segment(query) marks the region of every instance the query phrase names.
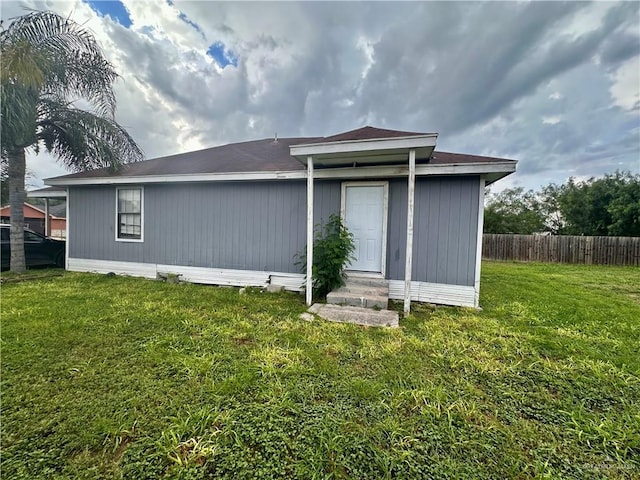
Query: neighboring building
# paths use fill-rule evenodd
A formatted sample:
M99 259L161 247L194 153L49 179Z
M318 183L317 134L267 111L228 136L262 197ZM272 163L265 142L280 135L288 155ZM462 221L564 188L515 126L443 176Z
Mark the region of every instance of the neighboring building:
M25 227L43 235L48 234L48 236L55 238L64 239L66 234L66 204L53 205L49 207L50 231L45 228L45 221L46 215L45 210L37 206L25 202L23 207ZM0 209L0 223L10 223L10 206L6 205Z
M48 179L45 183L67 189L68 212L67 269L78 271L114 272L155 278L158 272L181 274L187 281L229 285L255 285L278 284L297 291L306 280L294 258L311 242L314 226L327 220L329 214L341 214L356 239L356 259L349 268L356 274L389 279L390 298L403 299L408 310L409 300L478 307L484 187L516 170L516 162L511 160L434 151L437 134L394 131L367 127L330 137L267 139L233 144L126 165L116 172L102 169Z

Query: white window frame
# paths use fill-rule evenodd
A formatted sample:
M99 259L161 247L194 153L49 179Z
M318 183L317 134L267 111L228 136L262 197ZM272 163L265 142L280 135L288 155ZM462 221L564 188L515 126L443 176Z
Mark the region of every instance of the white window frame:
M388 205L389 199L389 181L345 181L341 183L341 207L340 216L343 223L346 223L346 192L348 187L369 186L383 186L383 215L381 255L381 272L367 272L363 275L369 277L381 276L381 278L386 278L387 250Z
M133 186L116 187L115 194L115 224L114 233L115 241L120 242L130 242L139 243L144 242L144 186ZM133 238L121 238L118 236L119 228L119 207L118 202L120 190L133 190L135 189L140 190L140 208L141 234L139 239Z

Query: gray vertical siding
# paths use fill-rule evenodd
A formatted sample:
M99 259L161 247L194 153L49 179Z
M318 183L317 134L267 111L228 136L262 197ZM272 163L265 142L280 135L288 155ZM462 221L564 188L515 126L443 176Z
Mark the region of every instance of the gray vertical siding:
M317 232L327 221L332 213L340 216L341 200L341 180L319 180L314 183L314 225ZM305 198L305 206L306 204L306 196Z
M415 198L414 239L412 267L412 280L425 282L472 286L474 282L475 269L477 222L479 195L479 177L423 177L416 180ZM387 268L388 279L404 280L407 202L407 179L395 179L390 181Z
M144 258L144 243L128 243L115 242L115 209L116 199L114 186L93 186L87 187L69 188L68 195L69 214L68 221L69 237L67 241L69 245L69 257L137 262L142 262Z
M144 185L144 243L115 242L115 186L71 187L70 202L70 257L234 269L298 272L293 256L304 247L306 240L306 187L304 182L217 182L213 183L150 184Z
M71 257L108 260L232 269L299 272L293 255L302 251L306 242L306 183L302 181L228 182L161 184L144 185L144 243L115 242L115 186L71 187L69 195L70 223L69 249ZM414 232L413 280L460 285L474 285L479 177L417 178ZM390 179L387 251L387 278L399 280L404 279L406 220L407 179ZM339 214L341 202L341 180L318 180L314 187L314 223L318 225L326 222L332 213Z

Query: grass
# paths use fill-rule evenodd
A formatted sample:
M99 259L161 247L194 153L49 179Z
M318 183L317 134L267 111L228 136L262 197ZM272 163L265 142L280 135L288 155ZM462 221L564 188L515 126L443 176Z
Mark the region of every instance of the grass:
M3 478L55 479L80 478L188 479L209 478L569 478L640 478L640 271L636 268L484 263L480 311L420 305L394 330L298 320L305 309L301 295L267 294L254 289L241 296L236 289L165 283L122 277L75 273L2 285L2 371L1 464Z

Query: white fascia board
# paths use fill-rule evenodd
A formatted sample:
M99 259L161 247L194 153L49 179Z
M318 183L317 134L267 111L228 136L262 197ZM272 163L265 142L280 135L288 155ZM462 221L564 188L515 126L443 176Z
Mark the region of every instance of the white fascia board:
M515 172L516 166L514 162L492 162L490 163L443 164L430 164L416 165L415 170L416 176L442 175L479 175L489 173L510 173ZM383 178L390 177L407 177L409 173L409 169L407 165L398 165L396 166L385 166L357 167L349 170L341 169L326 169L316 170L314 174L314 178L364 178L379 177Z
M211 173L206 174L156 175L124 176L110 177L90 177L70 179L58 178L50 178L44 180L45 184L53 186L96 185L128 184L149 183L165 183L227 181L279 180L292 179L302 179L306 178L306 170L300 170L298 171L245 172Z
M306 179L307 175L306 169L295 171L249 172L239 172L207 174L161 175L139 176L103 177L70 179L56 178L45 179L46 184L56 186L105 185L130 184L165 183L196 182L232 181L287 180ZM428 164L416 165L416 176L441 175L478 175L496 173L510 174L516 171L516 163L512 161L503 162L491 162L456 164ZM328 179L335 178L346 179L369 178L406 177L409 173L407 165L379 166L348 168L314 169L314 179Z
M26 192L26 196L32 198L66 198L66 191L56 191L44 192L40 192L36 191Z
M358 140L293 145L290 148L291 155L297 157L306 157L310 155L316 156L325 154L348 153L393 149L435 147L437 138L437 134L429 134L425 135L389 138Z

